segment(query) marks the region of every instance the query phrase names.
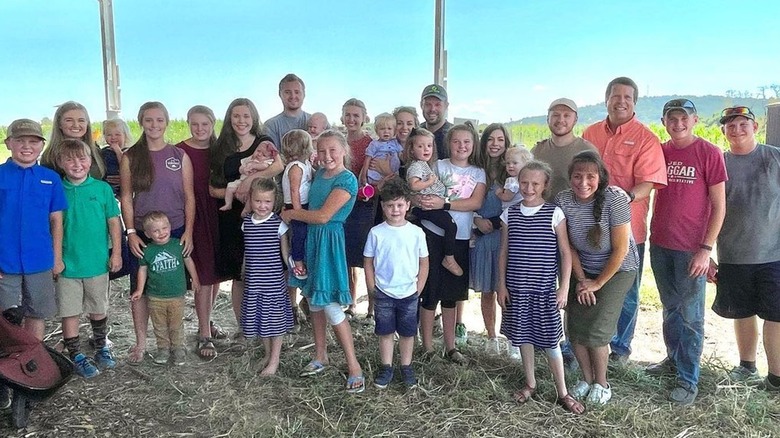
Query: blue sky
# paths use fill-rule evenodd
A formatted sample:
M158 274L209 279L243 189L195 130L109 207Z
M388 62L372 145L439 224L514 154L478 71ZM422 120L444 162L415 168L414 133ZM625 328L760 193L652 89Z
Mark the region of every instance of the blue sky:
M505 121L544 113L551 100L566 95L582 105L602 102L605 84L615 76L630 76L640 85L640 95L691 94L724 94L727 89L757 91L757 86L779 82L780 60L775 42L780 41L776 0L737 1L605 1L485 0L479 2L448 0L445 45L449 55L448 84L451 117L477 118L482 122ZM170 0L114 0L117 57L121 73L123 118L135 119L139 105L150 99L165 102L173 118L182 118L193 104L208 104L221 119L229 102L236 97L249 97L257 104L263 121L281 111L277 90L279 78L293 71L307 82L306 111L324 111L332 120L340 115L341 104L350 97L362 98L372 116L400 105L419 105L420 90L433 79L433 0L360 1ZM105 118L98 2L94 0L3 0L0 4L0 54L3 68L0 74L0 126L20 117L52 117L55 104L76 99L88 108L93 121Z

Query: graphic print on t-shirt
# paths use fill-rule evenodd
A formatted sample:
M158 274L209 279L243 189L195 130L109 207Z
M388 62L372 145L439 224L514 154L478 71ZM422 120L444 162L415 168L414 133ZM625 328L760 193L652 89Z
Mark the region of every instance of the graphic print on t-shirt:
M163 249L161 252L156 255L154 259L149 268L154 272L159 273L163 273L175 271L179 266L179 261L172 255Z
M441 175L441 180L447 188L447 195L450 200L467 199L471 196L477 184L476 180L470 175L462 175L450 173L449 172Z
M669 183L693 184L696 179L696 168L693 166L687 166L681 161L671 161L667 163L667 178Z

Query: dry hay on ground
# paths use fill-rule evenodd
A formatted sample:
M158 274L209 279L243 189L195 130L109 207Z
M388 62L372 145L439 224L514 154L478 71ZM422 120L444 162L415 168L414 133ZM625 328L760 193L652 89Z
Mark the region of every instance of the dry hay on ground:
M379 362L376 339L368 327L353 322L357 350L369 385L363 394L347 395L344 391L346 365L340 351L331 338L331 366L318 377L299 378L299 370L311 359L311 332L307 327L298 335L287 335L279 375L267 379L258 376L262 346L235 346L226 341L217 344L220 357L206 363L193 354L194 337L189 341L188 363L181 367L160 367L147 360L138 367L125 364L126 351L134 340L125 291L113 291L112 337L120 359L119 367L91 380L76 378L50 399L34 408L28 430L15 431L6 415L0 422L0 435L53 437L72 436L168 436L172 437L229 436L233 437L410 436L504 437L513 436L586 437L637 436L681 437L729 436L780 436L778 396L740 385L720 385L725 366L712 359L704 365L699 398L693 406L678 409L664 399L674 383L672 379L660 380L646 376L638 364L609 372L615 395L607 407L590 409L582 418L569 414L555 404L555 390L543 356L537 355L538 396L526 405L517 406L510 394L522 386L523 368L501 356L484 355L478 335L470 338L469 366L455 366L438 355L417 355L414 363L421 387L407 392L397 378L387 390L376 390L370 382ZM226 327L234 327L228 295L220 295L215 319ZM185 324L189 333L195 333L194 314Z

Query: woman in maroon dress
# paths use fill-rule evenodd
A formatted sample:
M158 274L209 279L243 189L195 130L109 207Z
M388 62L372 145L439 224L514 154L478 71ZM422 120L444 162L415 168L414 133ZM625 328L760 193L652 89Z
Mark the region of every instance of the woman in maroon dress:
M219 233L218 228L218 200L209 195L210 163L210 150L217 140L214 132L215 116L212 110L206 106L196 105L187 112L187 119L191 134L190 138L176 145L185 151L192 162L196 211L194 227L194 234L199 239L192 254L201 284L200 289L194 292L195 308L198 319L198 343L196 352L201 358L210 359L217 355L211 338L221 339L227 337L223 331L209 319L219 290L219 283L223 280L216 274L215 259L218 248Z

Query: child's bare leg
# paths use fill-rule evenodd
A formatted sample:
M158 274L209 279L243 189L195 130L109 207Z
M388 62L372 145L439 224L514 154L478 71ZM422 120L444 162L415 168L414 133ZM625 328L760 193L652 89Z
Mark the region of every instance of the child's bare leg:
M534 366L534 346L531 344L521 344L520 348L523 365L524 370L526 378L526 385L531 388L537 388L537 383L535 379Z
M399 347L400 365L405 366L411 365L413 354L414 345L415 339L414 337L399 337Z
M310 312L310 320L311 318L315 347L315 359L324 365L328 364L327 344L326 333L326 317L323 310L313 311Z
M362 369L356 357L353 338L350 323L345 319L339 323L332 326L337 339L343 350L347 364L349 376L352 377L356 377L362 375Z
M546 348L545 351L550 369L553 376L558 396L559 399L566 396L568 392L565 381L564 366L561 350L558 344L555 348Z
M433 328L435 316L435 311L426 309L421 307L420 310L420 333L423 346L426 352L434 352L433 341Z
M264 337L260 339L262 339L263 347L264 347L263 356L261 360L260 365L263 369L268 366L271 355L272 343L272 338L268 337Z
M442 307L442 318L443 340L445 348L445 352L448 352L455 348L455 328L457 316L457 312L456 308L446 308Z
M244 282L237 280L233 280L231 290L231 301L232 307L236 321L237 325L240 331L241 315L241 305L243 298Z
M225 198L224 196L225 205L221 207L220 208L219 210L223 211L227 211L231 209L232 209L232 205L236 188L237 187L227 187L225 191Z
M211 336L210 317L213 306L213 299L215 294L213 292L213 285L202 285L198 290L194 291L194 298L196 314L198 319L198 333L200 338L210 338Z
M384 335L380 336L379 343L379 348L380 358L382 365L392 366L393 361L394 339L394 334Z
M269 376L275 374L279 367L282 344L282 337L280 336L270 338L264 338L264 345L266 339L269 340L268 344L270 344L266 353L266 358L267 360L265 368L260 373L261 376Z
M149 313L148 304L148 300L144 295L140 299L131 302L131 308L136 339L136 344L134 348L134 353L131 357L131 362L140 362L143 358L146 347Z
M80 316L73 316L71 317L67 317L62 319L62 335L64 339L69 338L75 337L79 335L79 324Z
M348 311L352 316L354 313L355 307L357 300L357 268L352 267L348 267L348 277L350 293L352 299L352 303L348 307Z

